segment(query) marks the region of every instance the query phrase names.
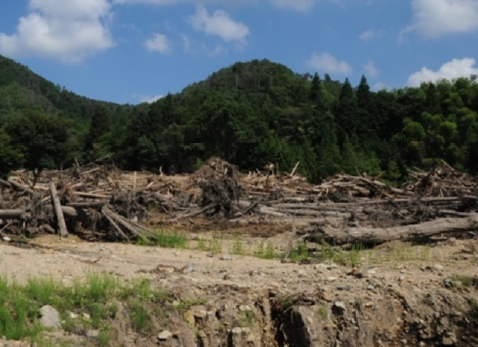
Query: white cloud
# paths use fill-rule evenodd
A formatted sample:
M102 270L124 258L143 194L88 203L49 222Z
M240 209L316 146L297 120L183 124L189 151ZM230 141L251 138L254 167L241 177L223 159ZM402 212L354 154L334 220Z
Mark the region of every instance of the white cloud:
M472 58L465 58L461 59L454 59L451 61L444 64L436 71L431 70L425 66L421 70L410 75L408 79L408 86L419 86L423 82L435 82L441 79L446 79L450 80L455 79L461 77L469 77L472 75L478 75L478 68L474 66L476 65L476 60Z
M339 61L334 57L328 53L316 54L318 53L313 53L311 57L307 62L308 65L313 68L326 73L337 73L342 75L346 75L350 73L352 69L350 65L344 61Z
M379 73L378 69L375 66L374 62L372 61L368 61L363 67L365 71L367 76L373 77L377 77Z
M365 42L367 42L382 36L382 33L378 31L368 30L365 31L359 35L359 39Z
M195 30L205 32L206 34L218 36L225 41L228 42L234 41L245 42L246 38L249 34L249 28L245 25L243 23L237 22L230 18L227 12L221 10L217 10L210 14L207 11L203 6L199 6L195 14L189 17L189 22Z
M165 35L159 33L155 33L150 39L146 40L145 45L146 48L151 51L157 51L161 53L166 54L170 53L170 47L168 39Z
M20 18L16 32L11 35L0 33L0 53L9 56L36 56L57 59L70 63L77 63L98 51L104 50L113 46L113 42L107 27L102 21L111 16L109 4L106 0L30 0L30 13L26 16Z
M139 97L141 103L152 103L164 97L164 95L160 95L162 94L154 96L149 96L143 95Z
M374 91L387 90L392 90L393 88L381 82L377 82L370 88Z
M265 0L113 0L113 3L120 4L144 4L157 5L161 6L170 5L182 3L194 3L199 5L210 4L228 5L233 4L240 5L248 3L256 3ZM304 12L312 8L314 4L318 0L267 0L271 3L278 8L295 10ZM334 2L337 0L330 0Z
M88 19L101 17L102 16L109 11L109 5L107 1L103 0L70 0L66 1L56 0L30 0L30 9L34 11L39 11L48 16L54 17L69 18L75 19L82 18Z
M478 0L412 0L413 22L410 26L405 29L403 33L411 32L415 32L427 38L437 38L449 34L461 34L478 30Z
M289 8L295 10L302 11L304 12L312 8L313 4L314 4L314 0L271 0L272 3L276 6L280 8Z

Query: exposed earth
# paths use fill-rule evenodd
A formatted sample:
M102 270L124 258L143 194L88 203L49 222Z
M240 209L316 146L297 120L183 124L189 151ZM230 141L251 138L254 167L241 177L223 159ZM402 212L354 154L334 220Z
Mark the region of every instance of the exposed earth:
M260 258L253 256L260 244L272 245L276 254L282 254L292 238L292 231L259 237L251 231L240 235L208 232L200 235L191 233L185 250L117 243L85 242L72 235L62 241L56 236L51 235L38 237L28 244L0 241L0 274L12 281L24 282L31 277L51 277L69 283L92 272L106 272L126 281L138 278L148 278L153 286L161 286L170 292L177 303L201 299L199 303L180 313L171 312L168 320L159 321L149 334L136 333L121 317L128 314L127 308L121 308L111 326L115 337L112 346L305 346L478 346L478 305L477 240L449 238L431 245L411 245L396 241L368 250L341 251L309 244L308 248L317 248L323 256L320 261L309 259L304 263ZM89 336L68 333L60 329L48 334L72 346L96 346L95 341ZM219 241L221 251L199 250L199 240ZM28 346L23 342L0 340L0 346Z

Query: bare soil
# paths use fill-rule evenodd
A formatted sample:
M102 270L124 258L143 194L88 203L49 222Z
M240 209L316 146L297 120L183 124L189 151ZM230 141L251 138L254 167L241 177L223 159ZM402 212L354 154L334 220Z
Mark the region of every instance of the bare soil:
M182 315L171 313L167 321L158 321L154 332L144 335L136 333L122 321L111 322L115 335L114 346L357 346L478 346L478 334L476 330L478 294L476 286L478 241L472 239L462 240L452 238L430 245L413 245L396 241L384 244L372 250L357 250L341 253L340 257L307 264L283 262L279 259L268 260L250 256L261 242L271 243L278 254L284 251L293 236L289 230L281 233L277 225L268 231L262 225L248 230L219 231L202 228L196 232L191 231L188 249L173 249L116 243L86 242L72 235L62 241L57 236L49 235L36 238L30 243L0 242L0 274L19 282L25 282L28 278L48 276L68 283L91 272L106 272L125 280L145 278L171 292L178 302L200 298L204 299L204 304L194 306ZM196 250L199 238L220 238L222 251L214 253ZM60 331L51 333L78 346L96 345L86 336L72 336ZM19 342L0 341L0 346L21 346ZM231 252L239 241L244 255ZM171 337L164 339L157 336L164 331L171 332ZM321 248L310 243L309 248ZM466 277L473 280L465 283Z

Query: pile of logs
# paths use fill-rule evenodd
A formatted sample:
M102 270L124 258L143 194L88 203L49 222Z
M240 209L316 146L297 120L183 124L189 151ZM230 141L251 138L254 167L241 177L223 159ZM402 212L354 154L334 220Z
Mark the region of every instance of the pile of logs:
M20 171L13 173L8 180L0 180L0 234L56 232L63 237L71 233L111 239L127 240L151 237L151 231L144 226L154 210L154 217L162 223L174 223L176 227L193 222L194 218L218 219L229 222L233 226L260 223L293 224L300 233L335 244L353 243L376 244L395 239L416 240L450 232L472 232L477 225L476 209L478 205L478 196L475 178L458 172L445 163L427 172L418 170L410 172L410 181L401 187L393 187L384 183L377 177L337 174L319 185L311 185L301 176L295 173L299 164L289 173L279 175L271 164L264 170L242 174L232 165L218 158L212 158L197 171L189 176L168 176L142 172L122 172L113 167L92 165L81 167L77 165L67 170L45 172L33 188L28 172Z
M63 238L71 232L86 235L91 231L106 235L128 240L132 238L147 238L149 231L137 222L146 217L146 208L132 193L132 189L123 189L124 177L120 177L120 172L110 167L93 166L81 168L77 166L67 170L59 171L46 171L33 187L28 172L20 171L16 172L6 180L0 180L0 233L24 233L30 235L46 232L57 232ZM113 231L113 235L107 235L109 231ZM133 185L137 183L133 180Z

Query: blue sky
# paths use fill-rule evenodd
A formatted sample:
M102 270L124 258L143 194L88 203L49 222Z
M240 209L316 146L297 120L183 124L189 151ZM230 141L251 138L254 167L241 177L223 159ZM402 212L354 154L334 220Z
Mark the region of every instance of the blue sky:
M364 73L373 89L417 86L420 82L478 74L478 0L186 0L0 0L0 53L25 65L38 74L78 94L96 99L131 104L152 100L168 93L177 93L189 84L205 79L212 73L235 62L256 59L266 59L284 64L297 73L328 73L333 79L344 80L347 76L355 86Z

